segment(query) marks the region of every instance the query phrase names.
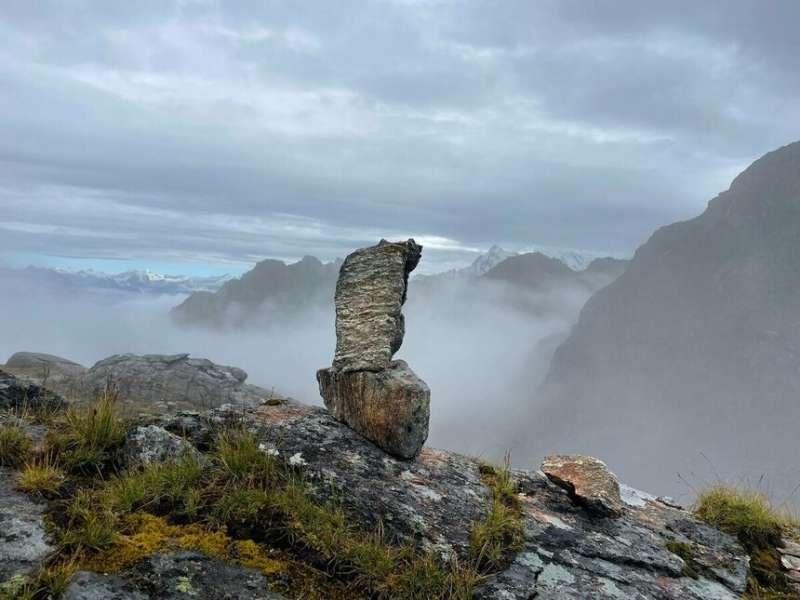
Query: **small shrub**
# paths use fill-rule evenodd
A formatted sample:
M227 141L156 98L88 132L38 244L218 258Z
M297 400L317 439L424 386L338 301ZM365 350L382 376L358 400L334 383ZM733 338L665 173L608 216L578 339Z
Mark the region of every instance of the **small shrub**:
M65 473L57 465L50 455L44 457L28 463L17 473L16 480L17 488L27 493L36 494L43 496L55 496L59 491L66 479Z
M14 426L0 426L0 466L6 466L15 468L24 463L26 457L31 449L31 440L21 428Z

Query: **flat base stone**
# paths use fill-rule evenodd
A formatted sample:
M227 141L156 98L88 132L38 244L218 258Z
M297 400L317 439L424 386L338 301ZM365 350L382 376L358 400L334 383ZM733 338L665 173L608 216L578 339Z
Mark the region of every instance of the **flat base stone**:
M410 368L403 360L391 362L389 368L381 371L354 371L342 372L332 368L318 370L317 376L320 391L326 406L336 419L346 424L390 454L407 459L415 457L420 451L428 435L430 391L427 385Z

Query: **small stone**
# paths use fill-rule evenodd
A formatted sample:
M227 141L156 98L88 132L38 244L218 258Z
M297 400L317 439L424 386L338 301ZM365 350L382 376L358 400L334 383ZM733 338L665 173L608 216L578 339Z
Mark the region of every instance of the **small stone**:
M134 427L127 435L122 449L123 461L127 464L143 464L162 463L169 460L176 460L190 456L200 460L201 455L190 442L156 425Z
M783 539L783 547L779 548L778 549L781 554L788 555L800 558L800 543L795 542Z
M551 481L568 492L575 502L584 506L590 511L602 516L617 517L621 515L623 508L619 483L615 475L609 471L605 463L593 457L578 455L552 455L545 458L540 468Z
M327 407L335 417L386 451L402 458L413 458L420 452L428 434L430 391L426 383L418 377L403 360L391 362L390 368L376 373L371 371L339 372L332 368L319 371L317 375L321 393Z
M790 571L800 571L800 557L799 557L786 554L781 556L781 563L784 568Z

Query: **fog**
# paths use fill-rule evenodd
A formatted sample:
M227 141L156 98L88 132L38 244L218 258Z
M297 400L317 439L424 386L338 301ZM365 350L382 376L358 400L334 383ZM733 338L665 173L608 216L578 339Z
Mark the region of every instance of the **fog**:
M559 431L557 423L547 424L537 392L547 370L552 353L571 327L591 290L583 285L534 292L499 282L451 281L444 285L425 285L412 278L406 309L406 337L397 357L406 360L431 388L431 421L428 445L498 461L509 451L516 466L535 469L545 452L578 450L605 458L626 483L690 503L695 490L721 479L760 488L780 502L798 505L793 483L800 482L799 468L792 463L768 465L736 459L735 464L713 451L715 440L704 439L705 445L669 426L668 414L652 417L653 428L642 422L628 439L610 442L592 438L620 416L609 413L608 423L594 422L584 432ZM247 370L250 382L310 404L321 404L315 378L316 369L330 365L335 344L333 303L316 306L283 318L264 320L247 328L218 331L182 328L172 323L168 311L184 297L97 293L71 293L28 286L21 282L0 278L0 363L19 350L53 353L89 366L113 353L187 353ZM630 452L635 443L640 452Z
M587 287L574 287L535 293L495 282L453 281L441 286L419 286L412 278L406 310L406 337L397 357L406 360L432 389L430 445L495 459L503 456L525 428L517 416L533 401L533 393L547 366L548 353L534 352L539 342L568 329L589 294ZM321 404L315 378L317 369L331 364L335 343L333 303L240 329L223 331L181 328L171 322L168 312L184 298L176 295L155 296L123 294L71 293L39 289L0 279L0 362L19 350L53 353L89 366L113 353L187 353L247 370L250 382L308 403Z

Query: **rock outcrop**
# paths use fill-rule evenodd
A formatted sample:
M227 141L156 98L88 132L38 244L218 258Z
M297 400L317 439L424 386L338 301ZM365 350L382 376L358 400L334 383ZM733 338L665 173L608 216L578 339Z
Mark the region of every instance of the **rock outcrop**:
M142 425L130 429L127 434L121 452L121 460L124 465L163 463L169 461L176 461L189 456L200 459L199 453L194 446L183 438L160 427L153 425Z
M23 494L15 490L13 473L8 469L0 468L0 584L5 582L7 586L13 586L15 582L23 583L29 572L39 565L54 548L47 536L43 518L44 506L33 501ZM0 597L3 597L3 590L0 586Z
M109 357L96 363L85 375L87 387L95 394L102 393L110 384L122 401L152 404L172 404L182 407L210 408L229 403L240 405L256 405L268 398L270 393L255 386L244 384L248 374L240 368L218 365L206 359L190 358L188 354L165 355L144 355L124 354Z
M800 597L800 541L790 540L783 540L783 547L778 548L781 558L781 565L786 573L787 583L791 590ZM796 533L800 536L800 532Z
M616 517L622 512L623 505L621 497L619 483L615 475L609 471L605 463L593 457L577 455L553 455L545 457L541 470L552 482L566 490L571 497L579 504L584 505L587 509L600 515Z
M393 243L383 240L377 245L355 251L347 257L341 268L335 296L337 344L332 368L318 370L317 377L322 397L333 415L388 452L403 458L412 458L420 451L428 433L430 392L425 382L418 378L404 361L392 361L393 356L401 346L405 330L402 308L407 296L408 277L420 261L422 248L411 239L405 242Z
M71 376L80 376L87 370L84 366L65 358L46 353L26 352L15 352L8 360L5 366L9 368L18 369L33 369L46 372L50 376L60 375Z
M64 400L57 394L35 383L21 379L0 369L0 410L6 410L20 412L56 409L63 406Z
M596 515L537 470L513 470L514 486L519 501L524 530L523 546L503 570L489 577L474 595L474 600L618 600L622 599L697 600L735 600L744 590L749 560L733 538L700 522L689 512L628 488L616 519ZM491 492L481 479L479 461L458 454L425 448L414 462L394 459L339 422L323 409L300 405L263 406L242 413L232 408L228 411L259 439L264 448L293 465L308 479L318 502L335 501L348 514L348 520L366 531L381 527L389 541L428 548L445 558L455 556L468 561L471 524L484 518L491 503ZM218 425L227 421L224 408L205 415L179 415L165 418L162 424L168 428L183 427L191 439L203 443ZM692 566L667 548L670 541L685 544L692 552Z

